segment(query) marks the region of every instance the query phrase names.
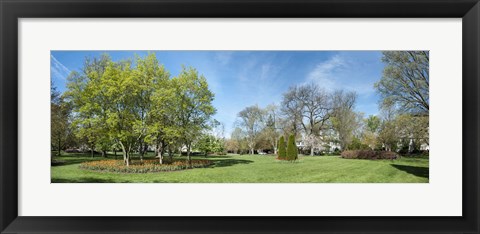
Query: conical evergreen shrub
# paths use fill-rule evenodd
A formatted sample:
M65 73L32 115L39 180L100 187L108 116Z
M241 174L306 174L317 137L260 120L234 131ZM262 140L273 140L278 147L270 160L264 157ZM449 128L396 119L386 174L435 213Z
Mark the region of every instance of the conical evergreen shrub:
M295 139L294 135L290 135L288 140L287 147L287 155L286 159L289 160L296 160L298 157L298 150L295 143Z
M287 159L286 158L286 146L285 141L283 136L281 136L278 143L278 157L276 158L283 160Z

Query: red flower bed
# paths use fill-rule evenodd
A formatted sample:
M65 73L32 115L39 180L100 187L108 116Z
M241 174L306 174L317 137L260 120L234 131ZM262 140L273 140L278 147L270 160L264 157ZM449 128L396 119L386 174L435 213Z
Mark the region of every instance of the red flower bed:
M84 162L80 166L81 169L99 171L113 172L120 173L147 173L152 172L171 171L182 170L190 168L188 161L184 160L176 160L172 162L168 162L161 165L158 160L143 160L143 162L136 160L131 162L130 166L127 167L122 160L101 160L97 161ZM213 164L213 162L209 160L191 160L191 168L198 168L207 167Z

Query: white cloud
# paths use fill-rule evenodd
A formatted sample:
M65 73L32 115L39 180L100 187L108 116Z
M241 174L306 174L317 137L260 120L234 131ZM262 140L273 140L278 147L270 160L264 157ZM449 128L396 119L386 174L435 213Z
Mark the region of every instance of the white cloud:
M359 83L359 80L352 80L352 76L356 74L355 70L360 68L350 61L348 61L343 57L339 55L335 55L329 59L316 65L314 69L308 74L305 83L315 83L322 87L328 91L332 91L340 89L346 89L344 90L355 91L359 95L371 95L374 91L373 84L369 83Z
M65 66L52 55L51 56L51 63L50 68L51 66L51 72L52 78L60 79L65 80L71 72L72 71Z
M334 79L333 73L339 69L345 66L345 62L343 58L338 55L336 55L331 58L315 66L315 68L308 74L306 79L307 83L311 82L316 83L327 90L331 91L335 89L337 84Z

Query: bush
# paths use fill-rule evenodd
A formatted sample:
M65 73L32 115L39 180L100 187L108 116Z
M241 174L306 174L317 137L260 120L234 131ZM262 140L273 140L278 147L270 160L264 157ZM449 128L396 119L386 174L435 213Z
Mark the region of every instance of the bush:
M288 141L287 148L286 159L292 161L292 160L296 160L298 157L298 150L295 143L295 139L293 135L290 135Z
M399 157L397 153L390 151L383 151L363 150L349 150L341 153L341 157L343 158L350 159L373 159L371 160L380 159L396 159Z
M75 149L71 148L72 149L66 149L65 152L68 153L82 153L79 149Z
M56 159L57 158L51 158L51 166L57 166L65 164L65 161Z
M335 148L333 152L330 154L335 155L337 156L342 154L341 153L341 152L339 148Z
M286 150L285 141L283 136L281 136L278 143L278 154L277 159L284 160L286 160Z
M190 164L185 160L177 160L172 162L168 162L164 164L160 164L158 160L152 159L153 160L136 161L132 161L129 167L125 166L123 160L102 160L85 162L80 165L81 170L82 169L108 172L125 173L146 173L151 172L172 171L188 169ZM207 167L213 164L213 162L209 160L192 160L192 168L198 168Z

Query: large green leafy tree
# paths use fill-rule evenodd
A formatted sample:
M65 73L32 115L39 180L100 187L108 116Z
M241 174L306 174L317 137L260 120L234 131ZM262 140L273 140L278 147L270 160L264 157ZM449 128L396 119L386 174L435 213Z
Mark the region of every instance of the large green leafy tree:
M191 155L190 155L192 144L201 134L204 129L208 129L211 118L216 112L216 110L212 104L215 95L209 89L207 81L203 75L199 75L197 70L193 68L187 68L183 67L179 75L171 80L175 93L174 97L175 109L172 113L174 113L177 119L176 131L180 139L184 144L186 148L188 161L191 165Z
M428 115L429 111L429 51L385 51L383 54L382 60L385 64L382 79L378 82L375 85L383 100L388 102L390 101L400 108L399 110L417 115Z
M137 147L140 153L141 160L142 159L148 145L152 144L156 146L157 154L161 163L163 163L163 154L165 147L165 129L167 124L169 107L172 98L169 82L170 75L157 59L154 53L152 53L143 58L137 56L135 61L136 65L132 72L135 91L134 104L133 108L137 114L137 118L135 118L134 127L136 133L138 137Z
M100 147L103 153L108 148L110 141L106 124L108 105L110 105L110 101L104 93L106 91L102 86L102 78L107 68L112 61L109 56L104 55L99 58L90 59L86 59L81 73L73 72L68 76L67 90L64 94L65 98L73 108L74 116L73 126L77 129L76 133L77 137L83 141L89 147L92 157L95 148Z
M130 154L141 137L143 132L139 130L138 124L142 113L139 110L138 103L139 93L142 87L139 86L138 75L134 73L130 62L114 62L107 56L103 56L99 59L87 60L82 74L78 73L72 73L69 78L69 82L67 85L68 90L65 94L73 105L75 110L75 120L74 124L78 127L78 136L85 140L92 153L96 146L100 146L102 151L112 147L113 144L118 144L122 150L125 164L130 165Z
M154 54L150 54L143 58L136 57L134 63L130 61L113 62L108 56L103 56L97 59L87 59L82 73L73 72L70 76L65 95L73 108L75 120L73 124L78 130L77 135L82 138L91 150L93 156L93 150L98 147L103 151L114 147L122 149L125 165L130 166L131 152L138 150L143 155L147 145L155 145L162 164L164 149L168 146L170 157L173 150L183 144L187 147L189 163L191 162L190 151L192 145L203 130L207 129L212 116L216 111L212 104L214 95L208 88L208 84L205 78L192 68L184 68L178 77L170 79L170 75L159 62Z
M210 153L219 152L223 152L225 149L223 139L218 138L211 134L207 133L203 134L202 134L195 144L195 148L200 151L204 153L205 157Z

